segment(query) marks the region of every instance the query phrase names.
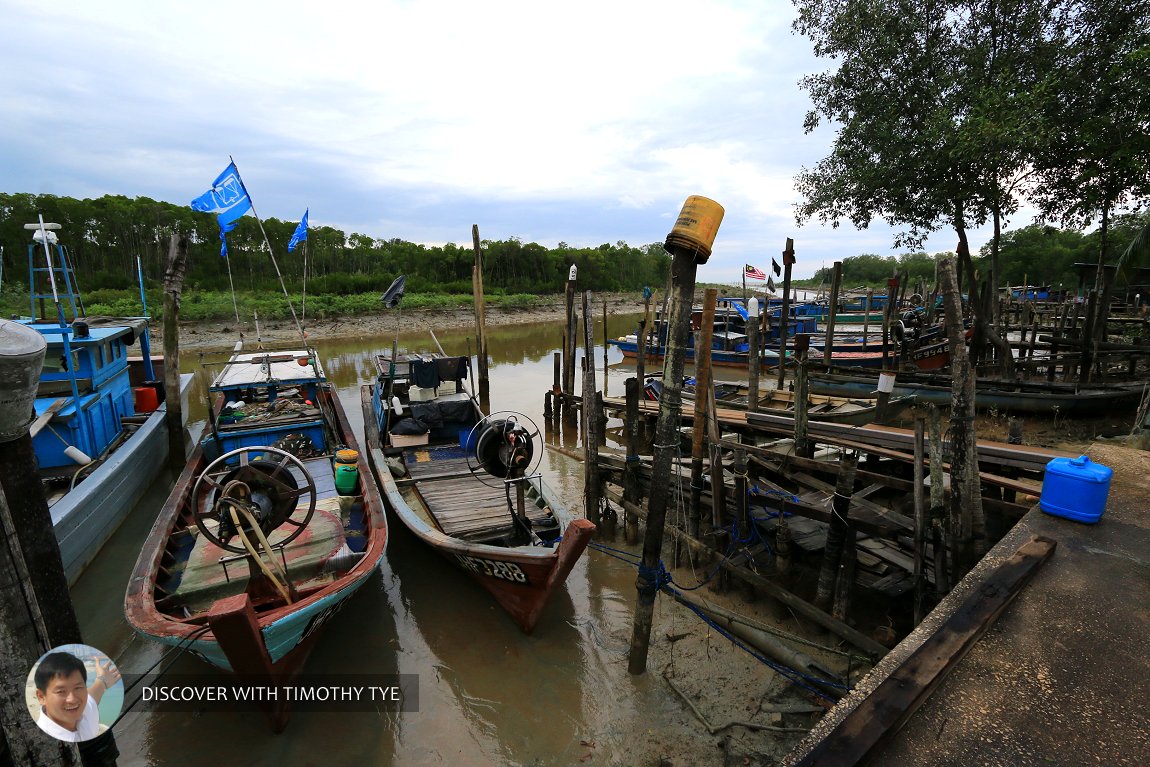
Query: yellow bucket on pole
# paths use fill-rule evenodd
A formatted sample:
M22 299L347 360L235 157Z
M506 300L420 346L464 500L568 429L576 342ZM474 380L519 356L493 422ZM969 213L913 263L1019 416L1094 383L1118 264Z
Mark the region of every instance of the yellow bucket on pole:
M723 206L704 196L692 195L687 198L672 230L668 235L665 242L665 249L673 255L691 256L696 264L704 264L710 257L715 237L724 215Z

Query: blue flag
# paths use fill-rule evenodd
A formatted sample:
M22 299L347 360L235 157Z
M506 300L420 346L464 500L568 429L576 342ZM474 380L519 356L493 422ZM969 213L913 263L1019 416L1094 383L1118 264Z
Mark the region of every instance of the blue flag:
M308 225L308 215L309 209L305 209L305 213L294 232L287 246L288 252L292 252L298 243L307 239Z
M251 201L233 162L214 181L212 188L191 202L191 207L198 211L218 214L218 219L221 226L232 223L244 215L251 207Z
M237 225L233 222L226 224L221 223L219 236L221 240L221 251L220 255L225 258L228 257L227 243L225 233L232 231Z

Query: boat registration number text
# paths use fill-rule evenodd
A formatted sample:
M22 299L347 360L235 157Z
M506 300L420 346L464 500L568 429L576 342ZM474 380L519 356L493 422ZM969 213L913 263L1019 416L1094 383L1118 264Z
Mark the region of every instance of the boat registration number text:
M456 553L456 558L463 567L473 572L505 580L511 582L524 584L528 582L527 576L517 564L508 562L496 561Z

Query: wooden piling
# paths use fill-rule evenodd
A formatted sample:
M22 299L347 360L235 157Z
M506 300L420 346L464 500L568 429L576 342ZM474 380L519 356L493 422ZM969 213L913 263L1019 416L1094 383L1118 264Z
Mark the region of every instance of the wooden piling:
M748 412L757 412L759 400L759 383L761 367L760 329L761 315L766 313L759 306L757 299L752 298L755 311L749 313L747 324L748 348Z
M689 533L694 538L700 538L701 514L700 500L703 484L702 478L706 446L707 415L709 402L708 391L713 390L711 379L711 347L710 340L713 330L718 291L712 287L705 291L701 324L695 339L696 382L693 409L691 481L691 490L688 509Z
M792 238L786 238L786 249L782 252L784 263L783 298L780 313L779 342L779 358L777 388L782 390L785 377L786 363L786 351L788 339L787 331L790 306L790 292L792 269L795 259L795 253Z
M813 444L808 435L809 381L809 364L808 349L809 339L805 334L796 337L795 359L794 426L795 453L800 456L808 458L813 456Z
M625 380L626 412L626 431L627 455L624 473L624 499L633 504L638 504L642 497L639 450L639 399L642 389L641 378L633 377ZM638 539L638 517L624 506L624 539L629 544L634 544Z
M569 278L565 287L566 320L565 325L563 371L563 392L569 395L574 393L576 345L577 334L576 329L576 319L574 303L577 270L573 264L569 272Z
M867 351L869 340L869 332L870 316L873 298L873 288L867 288L864 309L863 338L863 350Z
M607 302L603 301L603 308L602 316L603 324L603 370L604 386L602 390L603 394L608 394L608 379L609 381L608 370L609 363L608 361L609 339L607 319L608 319L607 308Z
M925 542L927 530L927 519L924 486L925 420L919 413L915 418L914 425L913 503L914 511L913 567L914 599L913 613L915 627L921 622L925 614Z
M835 261L833 265L831 291L825 338L823 361L826 366L831 366L834 341L834 331L837 313L839 295L842 278L842 261Z
M927 417L929 429L930 485L930 511L934 564L935 596L939 599L949 592L949 573L951 569L949 565L951 530L945 499L943 440L940 409L931 403L927 408Z
M840 469L836 484L835 494L832 503L832 518L828 527L823 559L818 579L814 604L817 608L825 610L831 606L838 574L844 539L852 533L849 523L849 510L859 455L845 451L840 458Z
M490 393L488 342L486 335L485 318L485 302L483 278L483 261L479 231L477 225L473 225L472 230L474 255L473 276L473 297L476 323L478 383L480 401L488 401Z
M165 415L169 446L168 465L174 469L181 469L185 464L184 431L180 385L179 330L179 316L183 283L187 263L188 237L176 233L171 237L165 274L163 303L164 307L163 340L164 355Z
M593 321L590 314L590 294L585 291L582 295L585 352L582 359L583 375L582 404L581 408L585 461L585 483L584 492L586 518L598 527L602 524L600 511L601 505L601 481L598 468L598 440L599 417L595 407L596 399L596 382L593 341Z
M639 324L637 335L638 346L636 364L636 375L638 379L640 388L644 386L645 380L645 364L650 332L650 321L651 293L645 289L644 294L644 315Z
M678 431L681 413L681 396L687 334L689 327L697 270L694 255L680 251L672 257L671 276L674 298L673 312L668 316L669 326L666 352L667 360L664 370L652 465L653 477L669 478L672 458L678 447ZM646 670L654 603L658 588L658 573L671 482L657 481L652 484L648 507L648 518L637 584L637 599L628 664L629 674L641 674Z

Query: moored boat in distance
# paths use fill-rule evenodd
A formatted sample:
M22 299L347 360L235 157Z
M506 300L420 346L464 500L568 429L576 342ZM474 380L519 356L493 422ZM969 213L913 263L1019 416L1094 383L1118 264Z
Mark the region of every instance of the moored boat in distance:
M209 387L216 398L209 411L209 429L195 448L145 542L124 597L128 621L139 634L165 644L184 647L219 668L275 685L289 682L299 674L326 621L363 585L382 560L388 536L383 503L332 384L328 382L313 348L245 353L238 348ZM288 703L282 700L268 702L267 713L277 733L287 725Z
M391 511L412 533L490 593L524 632L531 634L554 593L562 588L572 568L592 538L596 527L586 519L573 517L537 471L538 431L527 417L509 411L485 416L464 386L469 357L403 355L396 358L377 355L375 380L360 389L369 459Z
M59 224L41 222L24 226L34 234L28 246L30 316L15 320L42 336L47 347L35 399L35 416L30 433L67 579L73 585L153 481L169 455L163 382L154 380L148 344L148 323L145 317L119 318L88 316L79 297L72 268L58 238ZM144 358L130 363L128 349L138 341ZM181 376L181 394L186 392L193 376ZM140 378L140 387L132 387L133 376ZM138 363L144 372L132 369Z

